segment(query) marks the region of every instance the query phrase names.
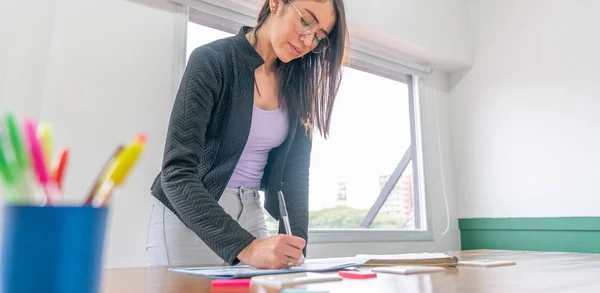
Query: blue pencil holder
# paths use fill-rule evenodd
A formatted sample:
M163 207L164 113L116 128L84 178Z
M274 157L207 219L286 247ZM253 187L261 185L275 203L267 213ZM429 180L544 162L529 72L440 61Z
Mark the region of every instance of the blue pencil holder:
M107 217L107 208L97 208L85 206L16 206L6 205L4 211L2 249L1 287L3 293L43 292L48 293L96 293L100 290L103 250Z

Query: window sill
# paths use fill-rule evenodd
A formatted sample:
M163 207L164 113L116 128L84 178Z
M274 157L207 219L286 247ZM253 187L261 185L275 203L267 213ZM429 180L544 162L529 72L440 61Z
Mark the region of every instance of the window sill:
M430 231L422 230L403 230L381 229L309 229L308 243L323 243L374 242L412 242L433 241L433 236ZM271 230L269 234L275 235L278 230Z

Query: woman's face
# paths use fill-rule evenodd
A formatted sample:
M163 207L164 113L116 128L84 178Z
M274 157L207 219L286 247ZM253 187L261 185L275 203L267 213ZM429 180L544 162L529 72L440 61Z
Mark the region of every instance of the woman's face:
M270 6L272 15L271 30L271 44L277 56L282 62L286 63L294 59L299 58L312 51L320 51L326 46L330 46L327 36L334 26L336 20L333 2L329 0L320 2L309 0L297 0L293 1L283 0L270 0Z

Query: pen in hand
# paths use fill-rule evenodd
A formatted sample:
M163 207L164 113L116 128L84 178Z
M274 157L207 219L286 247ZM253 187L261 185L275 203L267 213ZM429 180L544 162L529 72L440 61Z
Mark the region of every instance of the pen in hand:
M279 201L280 216L284 223L285 231L287 235L292 235L286 206L284 196L282 192L283 191L278 191Z
M292 234L289 219L287 210L284 197L282 191L278 191L279 203L280 215L282 220L284 224L286 234L292 236ZM299 265L304 263L304 255L302 255L299 261Z

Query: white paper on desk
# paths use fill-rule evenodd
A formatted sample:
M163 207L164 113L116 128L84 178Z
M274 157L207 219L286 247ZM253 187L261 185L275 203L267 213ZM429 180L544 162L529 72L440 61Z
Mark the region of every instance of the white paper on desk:
M355 266L359 266L365 263L366 259L344 258L330 258L326 259L307 259L303 265L287 269L276 270L268 269L259 269L244 265L232 266L208 267L185 268L169 269L169 271L195 275L210 278L245 278L262 275L277 274L303 272L319 272L332 271Z
M263 285L273 287L279 287L312 283L328 282L335 281L341 281L342 277L336 274L319 273L311 272L304 272L302 273L295 273L281 274L269 275L255 276L251 278L252 285L253 284Z
M403 254L377 255L361 254L357 254L355 258L363 258L373 260L418 260L441 259L447 259L452 256L445 253L405 253Z

